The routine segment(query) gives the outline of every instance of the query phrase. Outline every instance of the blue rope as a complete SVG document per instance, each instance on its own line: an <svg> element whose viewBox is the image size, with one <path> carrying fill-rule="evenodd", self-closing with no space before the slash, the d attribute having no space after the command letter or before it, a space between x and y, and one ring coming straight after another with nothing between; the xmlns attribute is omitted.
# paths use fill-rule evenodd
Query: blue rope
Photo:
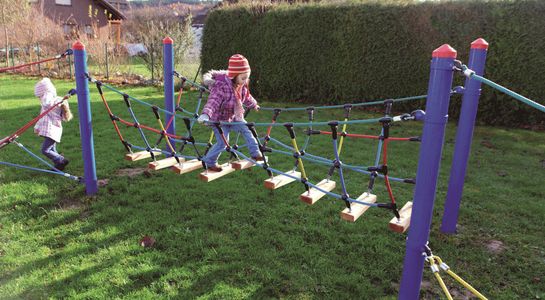
<svg viewBox="0 0 545 300"><path fill-rule="evenodd" d="M160 152L163 154L170 156L171 154L171 152L164 150L156 148L157 149L152 149L153 152ZM193 156L189 156L176 154L175 156L178 157L186 158L197 159L197 157ZM138 149L136 150L148 151L146 148L135 145L132 145L132 147Z"/></svg>
<svg viewBox="0 0 545 300"><path fill-rule="evenodd" d="M381 139L379 139L375 161L375 166L379 166L378 165L380 161L381 153L382 152L383 140ZM384 132L384 129L381 129L381 135L379 136L383 136Z"/></svg>
<svg viewBox="0 0 545 300"><path fill-rule="evenodd" d="M198 101L195 112L195 115L198 115L198 111L199 112L202 101L202 93L200 93L199 96ZM191 121L191 123L190 127L193 128L194 124L195 124L196 120L194 117Z"/></svg>
<svg viewBox="0 0 545 300"><path fill-rule="evenodd" d="M50 170L36 168L17 164L6 162L0 161L0 165L4 165L17 168L22 169L30 170L39 172L48 173L65 177L73 180L78 181L82 180L79 177L71 175L67 173L62 172L58 172Z"/></svg>
<svg viewBox="0 0 545 300"><path fill-rule="evenodd" d="M333 163L329 159L307 153L301 157L302 159L331 167ZM343 167L353 171L367 175L371 175L371 172L366 170L369 167L365 166L356 166L348 164L343 163ZM271 137L270 140L287 149L293 152L286 152L280 150L272 149L273 152L284 154L290 156L294 155L293 154L294 149L290 147L275 139ZM406 183L405 179L394 177L389 176L389 180L397 182ZM384 175L378 174L378 178L384 178Z"/></svg>
<svg viewBox="0 0 545 300"><path fill-rule="evenodd" d="M49 170L31 167L12 163L0 161L0 164L6 165L22 169L26 169L41 172L49 173L62 176L71 179L78 181L80 180L80 178L61 171L54 168L51 164L47 162L43 159L35 154L20 143L16 141L13 141L13 143L22 149L33 157L39 161L52 169L53 170Z"/></svg>
<svg viewBox="0 0 545 300"><path fill-rule="evenodd" d="M54 169L54 166L40 157L35 154L20 143L16 141L13 141L13 143L25 151L33 157L50 168ZM58 172L61 172L59 169ZM55 170L57 170L56 167Z"/></svg>
<svg viewBox="0 0 545 300"><path fill-rule="evenodd" d="M153 149L150 145L142 129L138 125L137 129L145 143L147 147L146 151L152 151ZM133 119L136 124L140 124L139 123L131 107L128 107L128 109Z"/></svg>
<svg viewBox="0 0 545 300"><path fill-rule="evenodd" d="M342 190L344 195L348 195L345 183L342 167L342 165L340 165L339 168L339 175L341 183ZM340 157L338 151L337 141L336 139L332 139L334 153L336 161L340 163L341 162Z"/></svg>
<svg viewBox="0 0 545 300"><path fill-rule="evenodd" d="M310 142L310 136L312 135L308 134L307 135L307 136L305 140L305 142L301 150L304 151L305 151L308 146ZM308 129L311 130L313 129L311 124ZM312 124L312 121L311 122Z"/></svg>

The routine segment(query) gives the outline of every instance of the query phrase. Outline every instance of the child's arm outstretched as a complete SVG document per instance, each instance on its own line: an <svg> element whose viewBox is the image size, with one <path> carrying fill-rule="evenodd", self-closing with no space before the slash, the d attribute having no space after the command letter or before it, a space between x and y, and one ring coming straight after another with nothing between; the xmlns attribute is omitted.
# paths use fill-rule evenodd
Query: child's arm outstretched
<svg viewBox="0 0 545 300"><path fill-rule="evenodd" d="M256 99L247 91L248 95L244 100L243 103L244 106L250 109L259 110L259 106L257 103Z"/></svg>

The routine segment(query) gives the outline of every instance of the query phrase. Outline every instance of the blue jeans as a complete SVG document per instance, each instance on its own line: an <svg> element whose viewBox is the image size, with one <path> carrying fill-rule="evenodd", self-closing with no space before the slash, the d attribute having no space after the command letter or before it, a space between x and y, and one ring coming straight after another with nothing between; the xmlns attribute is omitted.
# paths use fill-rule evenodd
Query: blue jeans
<svg viewBox="0 0 545 300"><path fill-rule="evenodd" d="M43 141L41 152L47 157L55 164L58 164L64 161L64 157L59 154L56 149L56 142L52 139L48 137L44 137L44 143Z"/></svg>
<svg viewBox="0 0 545 300"><path fill-rule="evenodd" d="M225 137L228 142L229 140L229 135L230 131L241 133L246 142L246 144L249 150L251 157L256 157L261 156L258 145L257 140L253 136L251 132L246 125L240 124L234 125L227 125L221 126ZM226 147L225 143L223 141L217 128L213 126L213 130L216 137L216 143L210 148L208 153L203 159L207 166L212 166L216 165L219 157Z"/></svg>

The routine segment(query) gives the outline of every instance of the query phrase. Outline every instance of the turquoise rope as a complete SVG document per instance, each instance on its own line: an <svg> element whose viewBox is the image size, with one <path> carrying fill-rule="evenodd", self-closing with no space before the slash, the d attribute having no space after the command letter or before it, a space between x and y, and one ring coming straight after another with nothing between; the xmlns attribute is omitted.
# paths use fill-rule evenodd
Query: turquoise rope
<svg viewBox="0 0 545 300"><path fill-rule="evenodd" d="M372 119L359 120L343 121L336 121L338 125L349 124L368 124L375 123L379 122L380 118L376 118ZM308 126L312 125L317 126L329 126L329 122L305 122L301 123L290 123L295 127ZM284 123L254 123L255 126L284 126ZM222 125L246 125L246 122L218 122ZM205 121L204 124L211 125L215 125L216 122Z"/></svg>
<svg viewBox="0 0 545 300"><path fill-rule="evenodd" d="M530 106L541 111L541 112L545 112L545 106L540 104L521 95L502 86L492 81L485 78L474 73L470 74L470 78L474 79L483 83L504 93Z"/></svg>
<svg viewBox="0 0 545 300"><path fill-rule="evenodd" d="M427 98L427 95L420 95L418 96L406 97L402 98L398 98L393 100L395 102L401 102L415 100L419 100ZM385 100L379 100L381 101L366 102L350 104L354 107L363 106L367 106L383 104ZM319 106L313 107L315 109L330 109L343 108L348 104L343 104L341 105ZM281 108L283 112L284 111L302 111L308 109L312 107L296 107L298 108ZM279 108L265 107L261 107L260 110L274 110Z"/></svg>
<svg viewBox="0 0 545 300"><path fill-rule="evenodd" d="M128 95L130 99L147 106L152 107L156 105L154 105L149 103L129 95ZM123 96L125 93L115 88L103 83L102 86L103 86L110 90ZM176 112L173 113L159 107L158 106L158 110L165 113L169 115L176 115ZM182 108L183 112L189 115L194 116L194 113L189 112Z"/></svg>
<svg viewBox="0 0 545 300"><path fill-rule="evenodd" d="M188 83L193 86L208 92L210 92L210 90L204 86L199 84L194 81L188 79L177 72L175 72L175 76L181 79L183 77L187 83Z"/></svg>

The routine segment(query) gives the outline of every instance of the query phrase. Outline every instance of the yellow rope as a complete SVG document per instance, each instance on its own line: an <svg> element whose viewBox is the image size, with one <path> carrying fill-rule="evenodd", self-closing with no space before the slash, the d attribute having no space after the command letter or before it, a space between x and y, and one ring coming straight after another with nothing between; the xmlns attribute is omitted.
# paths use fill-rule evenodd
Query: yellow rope
<svg viewBox="0 0 545 300"><path fill-rule="evenodd" d="M480 299L483 300L488 300L488 299L460 277L457 274L450 270L450 267L444 263L443 262L440 257L434 255L434 259L440 264L441 268L445 271L453 278L469 290Z"/></svg>
<svg viewBox="0 0 545 300"><path fill-rule="evenodd" d="M177 152L176 151L172 145L169 138L166 134L166 131L160 119L157 119L159 125L162 131L168 146L172 152L173 153Z"/></svg>
<svg viewBox="0 0 545 300"><path fill-rule="evenodd" d="M299 156L297 159L299 168L300 168L302 174L302 178L306 179L307 178L303 163L302 159ZM291 139L292 144L297 154L298 152L299 154L299 149L297 143L295 139Z"/></svg>
<svg viewBox="0 0 545 300"><path fill-rule="evenodd" d="M453 300L453 299L444 282L439 274L440 273L434 273L435 276L439 282L440 285L446 296L448 300Z"/></svg>
<svg viewBox="0 0 545 300"><path fill-rule="evenodd" d="M212 144L213 139L214 135L214 133L212 130L210 136L208 143L211 144Z"/></svg>
<svg viewBox="0 0 545 300"><path fill-rule="evenodd" d="M453 300L453 299L439 273L439 268L435 262L434 257L435 256L428 256L426 259L429 263L433 274L436 278L440 285L448 300Z"/></svg>
<svg viewBox="0 0 545 300"><path fill-rule="evenodd" d="M336 153L340 156L343 144L344 138L344 137L342 134L339 141L338 153ZM342 132L344 132L346 131L347 123L346 123L343 125ZM344 121L345 122L349 121L348 120L348 118L345 118Z"/></svg>

